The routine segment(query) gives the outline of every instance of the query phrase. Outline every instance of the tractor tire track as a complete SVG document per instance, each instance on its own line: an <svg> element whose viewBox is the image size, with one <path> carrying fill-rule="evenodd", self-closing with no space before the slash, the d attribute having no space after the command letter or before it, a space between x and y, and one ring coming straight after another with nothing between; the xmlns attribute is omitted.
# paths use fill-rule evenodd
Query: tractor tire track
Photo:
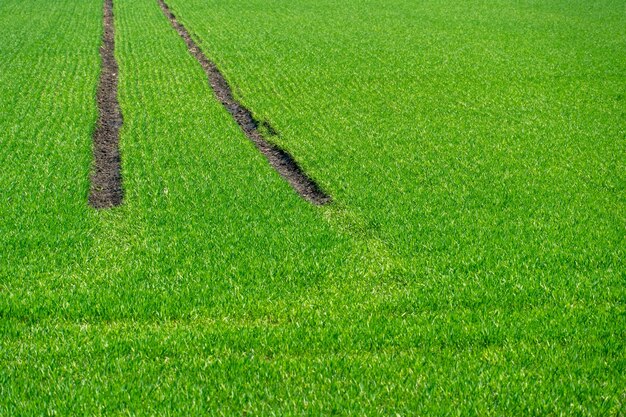
<svg viewBox="0 0 626 417"><path fill-rule="evenodd" d="M102 66L97 96L99 116L93 138L93 154L94 162L91 177L91 186L89 198L89 204L96 209L101 209L119 206L123 200L123 194L121 168L121 159L119 149L119 132L123 119L117 97L118 77L118 66L114 55L115 39L114 30L113 0L104 0L103 24L104 28L103 41L100 51L101 55Z"/></svg>
<svg viewBox="0 0 626 417"><path fill-rule="evenodd" d="M191 37L188 31L176 18L167 4L162 0L157 0L161 9L179 35L185 42L191 55L195 57L205 72L216 97L231 115L248 138L267 159L270 164L292 187L301 197L315 205L323 205L331 202L331 197L322 190L317 183L306 174L290 154L276 145L267 141L258 128L262 125L257 121L249 110L234 98L231 88L224 77L214 63L207 58ZM271 132L274 129L267 129Z"/></svg>

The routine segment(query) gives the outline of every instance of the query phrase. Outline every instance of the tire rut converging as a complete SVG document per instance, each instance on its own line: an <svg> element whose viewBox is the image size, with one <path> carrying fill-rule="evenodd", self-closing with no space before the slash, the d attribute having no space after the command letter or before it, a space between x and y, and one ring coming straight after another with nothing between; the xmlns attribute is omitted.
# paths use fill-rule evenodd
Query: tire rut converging
<svg viewBox="0 0 626 417"><path fill-rule="evenodd" d="M118 75L118 67L114 54L114 29L113 0L104 0L103 23L104 27L103 42L100 50L101 54L102 66L97 96L99 116L93 138L93 154L94 162L91 177L91 186L89 198L89 204L93 207L99 209L115 207L121 205L123 198L121 167L121 159L119 149L119 130L123 123L123 119L117 97Z"/></svg>
<svg viewBox="0 0 626 417"><path fill-rule="evenodd" d="M317 205L323 205L332 202L331 197L322 190L317 183L306 174L290 154L276 145L267 141L259 129L260 123L255 119L250 110L237 101L233 96L232 90L224 77L214 63L207 58L191 37L189 33L185 28L176 18L166 3L162 0L156 0L173 27L185 42L189 51L197 60L205 72L216 97L228 111L245 134L254 144L260 152L264 154L270 164L292 187L299 195L311 203Z"/></svg>

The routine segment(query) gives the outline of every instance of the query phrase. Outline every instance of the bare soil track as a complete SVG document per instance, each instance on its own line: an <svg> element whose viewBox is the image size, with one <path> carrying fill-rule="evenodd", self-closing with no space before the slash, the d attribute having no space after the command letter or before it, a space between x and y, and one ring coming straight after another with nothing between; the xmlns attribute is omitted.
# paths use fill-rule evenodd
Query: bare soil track
<svg viewBox="0 0 626 417"><path fill-rule="evenodd" d="M99 116L93 138L93 151L94 163L91 178L91 188L89 198L89 204L97 209L114 207L120 205L123 199L121 168L121 159L119 151L119 130L123 122L122 116L117 97L118 67L114 54L114 29L113 0L105 0L103 16L104 31L101 52L102 67L97 97Z"/></svg>
<svg viewBox="0 0 626 417"><path fill-rule="evenodd" d="M331 197L324 192L301 168L290 154L276 145L267 141L259 130L260 123L254 117L251 112L234 98L229 85L214 63L207 58L197 45L183 25L178 21L166 3L162 0L157 0L163 12L173 27L185 42L189 51L199 62L206 74L216 97L229 112L248 138L253 142L259 151L263 153L271 165L293 188L303 198L315 205L323 205L331 202ZM274 130L265 121L263 124L271 134Z"/></svg>

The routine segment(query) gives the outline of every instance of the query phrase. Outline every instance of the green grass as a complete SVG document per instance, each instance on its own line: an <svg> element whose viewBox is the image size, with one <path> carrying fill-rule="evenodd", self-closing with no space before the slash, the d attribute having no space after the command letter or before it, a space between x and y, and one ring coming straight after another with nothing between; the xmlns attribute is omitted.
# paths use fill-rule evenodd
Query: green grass
<svg viewBox="0 0 626 417"><path fill-rule="evenodd" d="M1 128L0 177L0 270L2 294L0 303L6 304L7 280L15 280L25 287L47 286L49 278L61 276L93 242L87 218L92 215L84 202L88 190L88 177L91 154L90 134L97 115L94 98L99 70L99 49L102 17L100 5L74 2L56 2L52 5L40 2L3 1L0 7L0 86L0 124ZM60 31L59 25L72 27L72 31Z"/></svg>
<svg viewBox="0 0 626 417"><path fill-rule="evenodd" d="M0 415L332 415L622 415L626 406L625 216L625 128L626 24L622 2L541 2L345 1L245 1L169 0L169 5L227 77L241 102L281 132L275 139L335 198L332 206L319 208L302 201L256 151L212 94L202 71L153 0L115 0L117 55L120 75L119 98L125 121L120 135L126 204L116 210L96 212L87 207L102 17L100 2L60 0L55 2L6 0L0 3L0 188Z"/></svg>

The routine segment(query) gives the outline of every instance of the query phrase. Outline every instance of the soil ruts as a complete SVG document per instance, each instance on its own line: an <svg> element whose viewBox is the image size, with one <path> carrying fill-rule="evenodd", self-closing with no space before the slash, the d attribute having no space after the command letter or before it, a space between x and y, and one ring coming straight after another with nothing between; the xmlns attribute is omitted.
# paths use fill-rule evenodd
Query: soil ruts
<svg viewBox="0 0 626 417"><path fill-rule="evenodd" d="M290 154L276 145L267 141L259 130L261 125L266 127L270 133L275 132L267 122L260 124L254 117L251 112L234 98L229 85L214 63L208 59L196 44L186 29L175 17L164 0L157 0L162 10L174 28L186 43L189 51L198 61L207 75L210 84L217 98L229 112L249 139L254 143L258 150L264 154L273 168L291 185L298 194L308 201L316 205L323 205L331 202L331 197L324 192L301 168Z"/></svg>
<svg viewBox="0 0 626 417"><path fill-rule="evenodd" d="M94 163L91 178L91 188L89 198L89 203L92 207L100 209L118 206L122 203L123 197L121 170L121 159L119 151L119 130L123 122L122 115L117 98L118 66L114 56L114 29L113 0L104 0L104 7L103 20L104 26L103 43L100 50L102 63L101 75L97 95L97 101L99 112L99 116L93 138L93 149Z"/></svg>

